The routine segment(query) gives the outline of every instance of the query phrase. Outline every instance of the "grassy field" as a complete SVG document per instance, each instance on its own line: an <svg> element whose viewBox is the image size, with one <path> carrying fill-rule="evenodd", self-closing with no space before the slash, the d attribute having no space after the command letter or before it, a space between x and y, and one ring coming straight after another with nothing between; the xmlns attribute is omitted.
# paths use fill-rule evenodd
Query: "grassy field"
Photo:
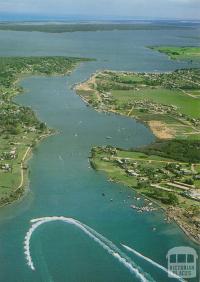
<svg viewBox="0 0 200 282"><path fill-rule="evenodd" d="M125 185L132 187L137 187L137 179L135 178L130 178L125 172L125 171L116 166L112 165L114 164L110 162L102 162L100 159L96 158L95 161L95 166L97 170L101 171L106 172L107 175L109 179L115 182L119 182Z"/></svg>
<svg viewBox="0 0 200 282"><path fill-rule="evenodd" d="M12 135L12 142L9 137L1 136L0 139L0 154L1 158L0 163L0 205L3 205L11 202L20 197L23 193L24 186L27 184L28 176L26 170L27 170L26 161L29 156L29 153L26 157L25 161L22 161L24 157L27 152L28 148L32 148L35 144L36 140L40 141L40 136L44 134L48 134L51 132L47 129L39 131L38 129L36 132L26 134L25 131L20 133L16 135ZM12 159L4 157L2 158L3 154L12 150L16 150L16 156ZM2 169L2 166L6 164L10 167L9 171ZM22 181L22 171L21 164L23 167L23 184Z"/></svg>
<svg viewBox="0 0 200 282"><path fill-rule="evenodd" d="M177 60L195 60L200 59L200 47L184 47L166 46L157 46L153 47L149 47L153 50L158 51L167 55L172 59Z"/></svg>
<svg viewBox="0 0 200 282"><path fill-rule="evenodd" d="M190 93L186 93L179 90L172 90L159 87L155 89L146 88L138 90L114 90L111 92L113 97L117 101L117 105L121 107L125 104L131 103L134 101L147 101L152 102L157 104L161 104L170 106L172 105L177 108L179 113L183 114L190 118L199 119L200 117L200 97L194 97L190 96L191 92ZM138 117L138 118L147 122L153 120L158 120L166 125L174 134L178 138L197 140L200 140L200 129L195 129L193 125L186 120L181 119L178 117L167 113L159 114L144 112L140 110L133 108L132 111L126 111L125 114L129 113L129 116Z"/></svg>
<svg viewBox="0 0 200 282"><path fill-rule="evenodd" d="M173 90L172 90L159 87L155 89L145 88L138 91L132 90L126 91L120 90L116 90L112 91L112 94L114 98L122 104L125 103L131 102L135 100L137 101L140 100L147 100L147 99L151 101L159 104L172 105L176 106L179 110L179 112L183 113L187 115L195 118L199 118L200 116L200 99L197 99L177 89ZM190 105L189 107L187 106Z"/></svg>

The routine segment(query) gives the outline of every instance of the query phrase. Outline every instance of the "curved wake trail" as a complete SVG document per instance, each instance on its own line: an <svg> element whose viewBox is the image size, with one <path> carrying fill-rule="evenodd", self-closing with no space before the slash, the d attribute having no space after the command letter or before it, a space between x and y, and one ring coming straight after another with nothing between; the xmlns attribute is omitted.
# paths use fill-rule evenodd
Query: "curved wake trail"
<svg viewBox="0 0 200 282"><path fill-rule="evenodd" d="M26 234L24 242L24 252L27 262L28 265L34 272L35 268L31 255L30 246L31 238L33 234L39 227L40 226L46 223L57 221L61 221L75 226L81 230L98 244L111 255L119 261L125 267L141 281L144 282L154 281L150 275L143 272L143 270L141 269L127 256L116 246L110 241L94 230L86 225L72 218L67 218L62 216L58 217L59 216L56 216L52 217L45 217L31 220L32 225L31 227Z"/></svg>
<svg viewBox="0 0 200 282"><path fill-rule="evenodd" d="M124 248L130 252L134 253L134 254L143 259L147 261L158 268L162 270L168 274L170 274L170 276L180 281L184 282L185 280L183 279L179 276L173 273L169 270L156 262L149 258L145 256L144 256L135 250L123 244L121 244Z"/></svg>

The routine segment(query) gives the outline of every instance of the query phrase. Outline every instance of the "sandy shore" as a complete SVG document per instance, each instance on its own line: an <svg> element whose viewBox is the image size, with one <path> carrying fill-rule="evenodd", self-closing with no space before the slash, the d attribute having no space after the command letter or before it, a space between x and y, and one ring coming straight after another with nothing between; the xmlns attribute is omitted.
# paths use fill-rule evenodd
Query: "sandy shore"
<svg viewBox="0 0 200 282"><path fill-rule="evenodd" d="M173 139L175 134L175 133L172 129L168 128L164 122L161 122L156 120L152 120L148 122L148 124L150 128L156 137L160 139L165 140Z"/></svg>

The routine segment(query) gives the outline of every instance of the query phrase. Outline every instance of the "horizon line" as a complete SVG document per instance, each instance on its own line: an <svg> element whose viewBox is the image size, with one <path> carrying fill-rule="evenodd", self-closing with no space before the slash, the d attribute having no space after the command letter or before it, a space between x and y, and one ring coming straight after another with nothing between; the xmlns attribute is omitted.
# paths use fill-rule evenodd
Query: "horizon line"
<svg viewBox="0 0 200 282"><path fill-rule="evenodd" d="M73 18L69 19L70 18L1 18L1 14L0 17L0 23L5 22L25 22L29 23L34 22L73 22L83 22L81 23L88 22L98 22L96 21L103 22L154 22L158 21L163 22L191 22L200 23L200 20L198 19L189 19L171 18L151 18L147 19L143 18L139 19L133 18L134 19L126 18L121 19L119 18L92 18L94 19L88 18L76 18L78 19Z"/></svg>
<svg viewBox="0 0 200 282"><path fill-rule="evenodd" d="M91 21L185 21L192 22L190 21L200 22L199 18L171 18L165 17L167 18L161 17L141 17L134 16L114 15L116 16L110 15L106 15L102 16L98 15L74 14L65 15L41 14L35 13L31 14L25 13L12 13L4 11L5 12L0 12L0 22L5 21L9 22L14 21L18 21L20 20L24 22L33 21L31 22L38 21Z"/></svg>

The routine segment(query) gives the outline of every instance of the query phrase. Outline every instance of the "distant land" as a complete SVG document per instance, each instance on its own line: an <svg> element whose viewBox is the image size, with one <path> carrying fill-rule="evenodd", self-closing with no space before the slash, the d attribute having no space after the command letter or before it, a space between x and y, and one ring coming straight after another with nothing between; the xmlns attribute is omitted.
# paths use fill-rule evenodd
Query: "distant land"
<svg viewBox="0 0 200 282"><path fill-rule="evenodd" d="M3 21L0 16L0 30L21 31L25 31L29 32L32 31L54 33L74 32L81 31L104 31L123 30L121 31L128 30L161 30L182 29L189 28L187 29L195 28L198 23L191 22L169 21L109 21L80 21L74 22L76 21L62 22L63 21L51 22L53 21L45 22L38 21L32 22L11 22L7 21L7 22Z"/></svg>

